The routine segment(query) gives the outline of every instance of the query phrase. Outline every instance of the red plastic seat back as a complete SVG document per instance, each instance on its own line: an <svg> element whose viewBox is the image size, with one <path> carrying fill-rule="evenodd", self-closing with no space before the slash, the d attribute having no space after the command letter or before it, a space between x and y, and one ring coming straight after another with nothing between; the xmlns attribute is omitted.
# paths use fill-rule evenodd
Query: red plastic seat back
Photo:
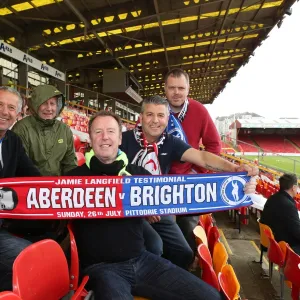
<svg viewBox="0 0 300 300"><path fill-rule="evenodd" d="M284 274L287 280L297 287L300 288L300 256L295 253L288 245L286 248L286 263L284 269Z"/></svg>
<svg viewBox="0 0 300 300"><path fill-rule="evenodd" d="M284 254L281 249L281 248L274 238L272 233L271 233L269 229L264 229L264 231L269 240L268 257L271 262L276 264L281 267L285 266L284 265L285 259Z"/></svg>
<svg viewBox="0 0 300 300"><path fill-rule="evenodd" d="M0 300L22 300L19 296L14 293L9 291L4 291L6 292L1 292L0 295Z"/></svg>
<svg viewBox="0 0 300 300"><path fill-rule="evenodd" d="M219 230L218 230L217 226L211 226L213 227L209 227L208 232L208 247L211 254L213 254L213 250L216 242L219 240L220 236Z"/></svg>
<svg viewBox="0 0 300 300"><path fill-rule="evenodd" d="M209 228L213 226L213 222L211 214L203 214L205 215L200 215L199 218L199 223L204 229L207 235Z"/></svg>
<svg viewBox="0 0 300 300"><path fill-rule="evenodd" d="M200 261L202 268L202 280L209 284L218 290L220 290L220 288L217 277L212 265L212 259L208 249L206 245L201 243L198 247L198 253L200 257Z"/></svg>
<svg viewBox="0 0 300 300"><path fill-rule="evenodd" d="M73 139L74 147L76 152L79 151L80 147L81 147L81 143L80 139L78 135L73 134Z"/></svg>
<svg viewBox="0 0 300 300"><path fill-rule="evenodd" d="M67 226L68 228L70 240L71 255L70 274L70 280L71 288L72 290L76 290L78 286L79 276L79 262L78 251L76 243L75 238L73 231L73 227L71 222L69 222Z"/></svg>
<svg viewBox="0 0 300 300"><path fill-rule="evenodd" d="M13 265L13 291L23 299L21 300L37 300L35 299L52 300L59 299L69 293L69 276L67 260L59 244L52 240L46 239L33 244L24 249L17 257Z"/></svg>
<svg viewBox="0 0 300 300"><path fill-rule="evenodd" d="M77 160L77 164L78 166L82 166L85 162L86 160L84 154L80 152L76 152L75 155L76 153Z"/></svg>

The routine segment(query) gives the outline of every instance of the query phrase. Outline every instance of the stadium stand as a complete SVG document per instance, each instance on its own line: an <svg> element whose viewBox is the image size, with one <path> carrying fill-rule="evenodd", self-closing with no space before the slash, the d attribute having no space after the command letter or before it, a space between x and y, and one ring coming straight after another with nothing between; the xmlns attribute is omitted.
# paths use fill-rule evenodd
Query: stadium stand
<svg viewBox="0 0 300 300"><path fill-rule="evenodd" d="M300 152L300 119L268 119L261 117L257 118L245 119L238 119L229 126L230 136L237 140L238 150L243 153L248 152L284 153L299 154Z"/></svg>
<svg viewBox="0 0 300 300"><path fill-rule="evenodd" d="M239 136L239 138L238 147L241 152L258 152L258 147L254 145L253 140L249 137L245 135L246 136Z"/></svg>
<svg viewBox="0 0 300 300"><path fill-rule="evenodd" d="M284 138L283 136L269 135L265 134L267 135L253 135L252 137L255 142L262 148L264 152L287 153L299 153L298 149L292 145L289 141Z"/></svg>
<svg viewBox="0 0 300 300"><path fill-rule="evenodd" d="M26 96L30 95L30 86L51 83L65 87L67 100L78 99L78 105L66 107L62 116L62 121L70 126L74 134L78 136L74 141L79 164L84 163L84 153L88 145L87 137L89 116L96 110L81 106L96 102L93 108L105 107L103 101L108 101L104 89L105 70L126 71L126 83L130 82L131 91L144 97L155 94L163 94L163 74L169 69L180 65L191 75L190 96L206 105L212 103L240 68L249 62L252 53L268 36L273 27L281 24L284 18L291 14L291 7L295 0L253 2L225 0L221 1L152 1L154 5L147 1L109 0L106 5L99 1L82 0L64 1L59 0L29 1L4 1L0 9L1 20L0 63L0 84L12 86L27 85ZM292 143L300 147L300 121L292 120L281 120L274 122L259 119L243 121L237 129L235 139L242 141L236 145L244 152L260 152L252 138L258 136L258 142L261 138L260 146L288 153L300 152ZM246 247L242 245L243 239L231 239L230 243L235 250L234 257L230 263L241 268L237 272L240 281L244 273L247 278L244 289L246 298L262 299L261 290L267 298L266 287L251 281L253 269L249 260L251 247L245 233ZM51 265L49 260L41 261L41 256L34 256L28 268L24 268L25 288L31 288L29 280L34 274L34 270L48 264L47 270L37 279L44 284L51 274L58 282L47 296L72 278L72 272L63 276L53 270L61 266L57 260ZM211 268L212 274L219 278L216 284L228 300L239 298L240 285L231 267L228 263L217 273ZM212 267L212 255L215 242L221 238L228 252L225 235L230 238L229 230L219 232L212 222L204 222L204 226L207 230L209 247L207 252ZM260 178L258 192L268 198L277 188L276 183ZM136 99L130 96L122 90L118 93L110 93L116 100L136 104ZM29 50L17 58L9 46ZM127 131L134 127L134 122L123 119ZM207 242L205 230L199 225L203 240ZM298 267L299 260L291 262L293 267ZM69 292L69 285L64 284L65 291ZM109 104L112 109L117 113L116 106ZM224 142L223 148L233 147ZM78 19L74 16L83 16L84 21ZM36 298L46 299L45 294ZM298 271L296 278L296 284L300 276ZM287 268L286 276L292 273ZM43 288L42 283L34 288ZM47 257L52 258L53 250ZM52 287L48 284L45 291ZM297 196L300 203L300 193ZM284 137L291 142L284 141Z"/></svg>
<svg viewBox="0 0 300 300"><path fill-rule="evenodd" d="M298 147L300 148L300 137L298 136L289 136L288 139Z"/></svg>

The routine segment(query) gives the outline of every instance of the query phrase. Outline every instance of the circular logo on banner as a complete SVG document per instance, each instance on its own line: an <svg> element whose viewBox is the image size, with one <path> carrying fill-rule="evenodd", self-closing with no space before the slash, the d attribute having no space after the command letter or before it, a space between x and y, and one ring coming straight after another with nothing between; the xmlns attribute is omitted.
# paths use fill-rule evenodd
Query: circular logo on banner
<svg viewBox="0 0 300 300"><path fill-rule="evenodd" d="M17 207L18 199L17 194L13 189L9 188L4 188L0 187L0 210L12 210Z"/></svg>
<svg viewBox="0 0 300 300"><path fill-rule="evenodd" d="M233 206L235 206L245 201L248 197L248 196L244 194L243 188L247 181L242 177L237 176L233 176L228 178L222 183L221 188L221 192L222 200L227 204Z"/></svg>

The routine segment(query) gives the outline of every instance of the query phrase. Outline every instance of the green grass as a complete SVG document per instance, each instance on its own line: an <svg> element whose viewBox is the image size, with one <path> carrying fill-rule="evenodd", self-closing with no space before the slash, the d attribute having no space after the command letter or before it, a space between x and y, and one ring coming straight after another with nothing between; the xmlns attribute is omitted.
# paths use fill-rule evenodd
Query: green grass
<svg viewBox="0 0 300 300"><path fill-rule="evenodd" d="M298 176L300 176L300 156L265 156L264 155L263 160L261 156L259 156L259 163L260 165L264 165L277 170L284 172L289 172L294 173ZM242 156L245 158L251 160L258 159L258 156L250 156L246 155L248 156Z"/></svg>

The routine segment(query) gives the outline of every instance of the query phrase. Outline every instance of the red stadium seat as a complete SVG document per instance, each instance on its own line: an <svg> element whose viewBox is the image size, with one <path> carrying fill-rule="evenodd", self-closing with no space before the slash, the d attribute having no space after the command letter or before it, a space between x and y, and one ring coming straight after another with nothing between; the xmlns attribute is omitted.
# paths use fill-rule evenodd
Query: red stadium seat
<svg viewBox="0 0 300 300"><path fill-rule="evenodd" d="M14 293L9 291L4 291L6 292L1 292L0 295L0 300L22 300L19 296Z"/></svg>
<svg viewBox="0 0 300 300"><path fill-rule="evenodd" d="M71 286L75 289L77 289L79 276L79 259L77 247L75 237L73 231L72 223L70 221L67 226L68 228L70 238L71 248L71 263L70 270ZM91 291L88 295L88 293L84 288L81 293L81 296L84 297L90 295L91 295ZM136 297L135 295L134 299L137 300L147 300L146 298L140 297Z"/></svg>
<svg viewBox="0 0 300 300"><path fill-rule="evenodd" d="M198 252L200 259L199 263L201 263L202 271L202 280L209 284L215 288L220 291L220 287L218 281L217 276L213 268L212 263L212 259L209 251L206 245L201 243L198 247Z"/></svg>
<svg viewBox="0 0 300 300"><path fill-rule="evenodd" d="M77 290L78 286L79 278L79 259L77 247L74 234L73 231L72 224L70 221L67 226L69 233L71 250L71 254L70 273L70 286L72 290ZM89 294L84 288L81 293L81 297L85 297ZM88 276L85 276L83 280L84 282Z"/></svg>
<svg viewBox="0 0 300 300"><path fill-rule="evenodd" d="M300 256L295 253L288 245L286 248L286 261L284 269L284 274L286 279L292 283L292 291L291 295L293 300L299 300L300 282Z"/></svg>
<svg viewBox="0 0 300 300"><path fill-rule="evenodd" d="M217 226L213 226L209 228L208 231L207 238L208 236L208 247L211 254L213 254L213 250L216 242L219 240L220 236L219 230L218 230Z"/></svg>
<svg viewBox="0 0 300 300"><path fill-rule="evenodd" d="M81 143L80 139L78 135L73 134L74 147L76 152L79 151L80 147L81 147Z"/></svg>
<svg viewBox="0 0 300 300"><path fill-rule="evenodd" d="M85 162L86 160L84 154L80 152L76 152L75 155L76 153L77 160L77 164L78 166L82 166Z"/></svg>
<svg viewBox="0 0 300 300"><path fill-rule="evenodd" d="M46 239L33 244L24 249L17 257L13 265L13 292L20 296L24 300L34 300L38 299L49 300L53 300L60 299L69 294L70 290L69 272L66 258L62 249L59 244L52 240ZM81 293L88 279L88 276L82 283L75 293L70 299L73 300L81 299Z"/></svg>
<svg viewBox="0 0 300 300"><path fill-rule="evenodd" d="M201 225L204 229L207 235L209 228L213 226L213 222L211 214L204 214L199 216L199 225Z"/></svg>

